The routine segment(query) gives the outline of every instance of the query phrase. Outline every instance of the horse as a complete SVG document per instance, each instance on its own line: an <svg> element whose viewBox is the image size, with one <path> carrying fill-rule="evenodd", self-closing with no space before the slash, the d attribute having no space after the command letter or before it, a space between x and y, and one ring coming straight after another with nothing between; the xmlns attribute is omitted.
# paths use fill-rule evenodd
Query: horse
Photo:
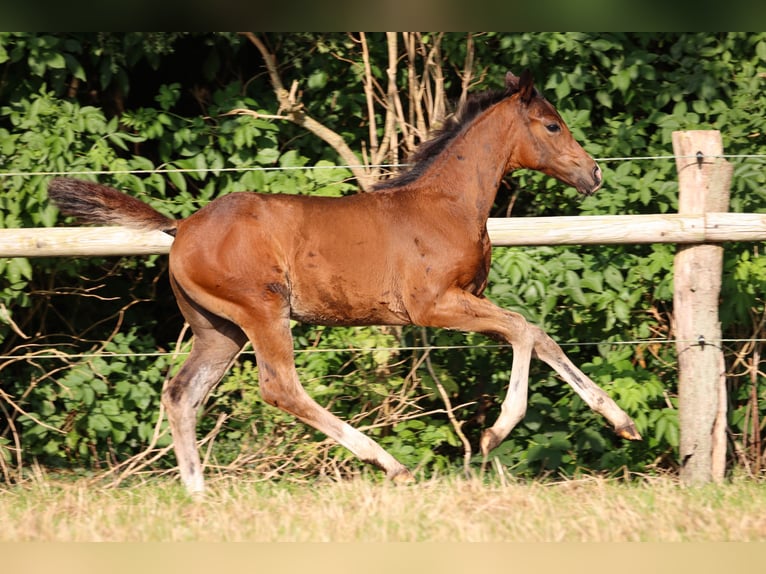
<svg viewBox="0 0 766 574"><path fill-rule="evenodd" d="M379 468L394 482L413 481L413 474L380 445L315 402L301 385L295 363L290 320L332 326L413 325L481 333L508 343L512 348L511 379L496 422L481 433L479 448L485 457L504 440L526 412L530 361L534 355L554 369L593 410L601 414L624 440L641 440L633 420L604 391L576 367L552 338L519 314L502 309L485 298L492 248L485 225L503 176L519 168L537 170L575 188L582 195L594 194L603 184L600 168L576 141L553 105L536 88L528 69L519 77L508 71L503 88L472 94L457 113L444 123L442 129L416 149L409 169L377 184L371 191L337 198L241 192L221 196L184 219L169 218L138 199L101 184L59 176L49 182L49 197L62 212L84 223L163 231L175 237L169 255L169 279L178 305L194 336L190 355L162 393L182 482L191 495L204 492L204 478L196 441L196 413L208 393L221 380L248 339L255 353L262 400L291 414L343 445L361 460Z"/></svg>

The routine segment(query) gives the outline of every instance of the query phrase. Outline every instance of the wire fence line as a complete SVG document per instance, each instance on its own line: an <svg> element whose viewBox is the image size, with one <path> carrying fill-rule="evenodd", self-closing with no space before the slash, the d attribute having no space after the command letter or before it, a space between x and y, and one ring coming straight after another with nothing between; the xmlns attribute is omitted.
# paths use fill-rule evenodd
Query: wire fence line
<svg viewBox="0 0 766 574"><path fill-rule="evenodd" d="M410 166L406 164L352 165L323 165L312 166L254 166L192 168L167 168L124 170L88 170L66 171L0 172L0 177L60 176L87 175L146 175L170 173L248 172L253 171L271 172L276 171L299 171L345 169L359 169L376 167L383 168L398 168Z"/></svg>
<svg viewBox="0 0 766 574"><path fill-rule="evenodd" d="M496 343L481 345L413 345L391 346L353 347L308 348L294 348L294 354L329 353L355 352L353 353L380 352L426 351L482 349L494 350L511 348L510 344ZM173 351L140 352L132 353L95 352L73 353L29 353L18 355L0 355L0 361L28 359L52 359L67 360L101 358L128 358L135 357L154 358L188 355L190 350L177 350ZM562 342L557 344L562 347L614 345L614 346L643 345L663 345L687 343L691 346L702 346L698 340L669 339L639 339L641 340L584 342ZM766 342L766 338L726 338L720 340L721 344L756 342ZM247 348L240 352L240 355L254 355L254 350ZM706 345L712 345L709 340Z"/></svg>
<svg viewBox="0 0 766 574"><path fill-rule="evenodd" d="M146 175L170 173L206 173L213 172L217 173L263 171L261 172L284 171L308 171L315 170L384 168L389 169L409 168L412 164L402 163L401 164L347 165L284 166L251 166L191 168L179 168L161 167L153 169L93 170L6 172L0 172L0 178L15 177L56 176L109 175ZM595 161L606 163L611 162L656 160L699 159L697 155L678 156L674 155L648 155L642 156L608 157L595 157ZM766 154L715 154L704 157L709 158L740 159L755 159L766 160Z"/></svg>

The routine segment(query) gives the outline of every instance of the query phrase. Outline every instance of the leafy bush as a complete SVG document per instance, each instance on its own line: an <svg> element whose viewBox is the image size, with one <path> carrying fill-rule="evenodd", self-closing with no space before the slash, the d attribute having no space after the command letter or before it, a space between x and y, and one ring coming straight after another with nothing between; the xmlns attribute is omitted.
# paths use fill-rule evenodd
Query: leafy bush
<svg viewBox="0 0 766 574"><path fill-rule="evenodd" d="M184 217L221 194L252 189L266 192L344 195L357 189L331 147L295 125L264 117L277 111L274 95L252 46L236 34L160 33L1 34L0 42L0 161L6 173L0 178L0 227L39 227L65 223L46 199L49 172L78 172L133 193L170 216ZM494 216L650 213L674 212L678 189L670 135L678 129L721 129L727 154L753 154L763 147L765 34L734 33L587 34L487 33L483 34L423 34L421 49L439 49L446 96L459 97L463 82L455 72L473 54L475 90L499 86L506 71L529 68L586 149L601 160L606 186L586 200L544 175L520 170L502 184ZM183 323L167 286L165 257L123 258L0 260L0 378L0 461L6 480L33 461L70 468L112 465L147 446L155 433L161 384L178 364L162 353L184 348L177 339ZM678 437L675 350L661 340L671 337L673 245L495 248L487 297L541 325L636 420L645 442L625 444L540 362L533 363L528 415L493 455L520 476L674 469ZM428 472L459 467L464 444L444 413L443 389L475 450L481 430L493 421L510 372L511 352L476 335L436 331L426 341L417 329L333 329L296 325L297 365L310 393L344 419L364 428L402 461ZM313 431L259 400L254 362L245 354L206 404L200 435L208 438L210 460L231 469L240 464L267 472L285 472L285 460L304 472L357 472L359 464ZM729 374L732 461L762 472L764 397L760 359L766 273L758 245L734 243L726 245L721 312ZM304 111L330 127L361 153L369 128L363 91L364 67L358 38L342 34L276 34L263 37L277 52L285 78L299 80ZM762 159L731 158L735 165L731 210L764 212ZM372 74L382 86L387 80L387 38L371 33L368 44ZM409 89L408 69L400 68L396 76L401 93ZM428 352L431 369L425 368L423 343L437 346ZM425 75L426 67L419 62L412 71ZM243 108L261 115L229 113Z"/></svg>

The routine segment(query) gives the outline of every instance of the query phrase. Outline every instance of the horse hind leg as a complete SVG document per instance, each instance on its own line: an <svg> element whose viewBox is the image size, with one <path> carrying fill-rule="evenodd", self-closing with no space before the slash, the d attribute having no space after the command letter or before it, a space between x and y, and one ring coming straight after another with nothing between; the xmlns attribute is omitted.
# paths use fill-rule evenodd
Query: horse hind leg
<svg viewBox="0 0 766 574"><path fill-rule="evenodd" d="M244 333L233 323L209 313L194 304L174 283L178 303L194 334L192 350L179 371L171 380L162 393L162 401L167 413L177 461L182 481L190 495L204 492L204 478L196 441L197 411L211 389L222 379L246 341Z"/></svg>
<svg viewBox="0 0 766 574"><path fill-rule="evenodd" d="M177 461L182 481L190 494L201 493L204 489L204 478L196 440L197 414L198 409L209 392L222 378L243 346L223 336L215 340L209 336L203 341L199 339L194 341L191 353L176 376L172 378L162 395L162 401L167 413Z"/></svg>
<svg viewBox="0 0 766 574"><path fill-rule="evenodd" d="M372 464L386 472L387 477L396 482L407 482L412 480L412 476L406 467L399 462L372 439L338 418L311 398L301 384L294 364L293 341L286 308L279 308L267 317L262 308L257 312L251 314L247 324L241 323L254 347L259 371L259 383L262 397L265 402L291 414L303 422L322 432L349 450L362 461Z"/></svg>
<svg viewBox="0 0 766 574"><path fill-rule="evenodd" d="M261 391L264 401L293 415L303 422L322 432L350 451L359 459L384 471L389 479L395 482L408 482L414 480L409 470L372 439L328 411L310 397L300 383L294 366L281 363L270 362L266 359L258 359Z"/></svg>

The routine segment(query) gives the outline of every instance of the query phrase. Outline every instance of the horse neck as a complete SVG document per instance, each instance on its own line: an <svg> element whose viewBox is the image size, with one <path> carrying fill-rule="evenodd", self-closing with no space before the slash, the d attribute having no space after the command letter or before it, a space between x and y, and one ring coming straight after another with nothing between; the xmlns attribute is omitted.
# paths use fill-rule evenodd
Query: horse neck
<svg viewBox="0 0 766 574"><path fill-rule="evenodd" d="M514 167L512 158L516 143L514 129L517 119L512 102L506 99L483 112L444 150L421 180L442 199L448 200L445 204L456 205L464 216L471 221L476 221L483 226L488 218L502 178Z"/></svg>

